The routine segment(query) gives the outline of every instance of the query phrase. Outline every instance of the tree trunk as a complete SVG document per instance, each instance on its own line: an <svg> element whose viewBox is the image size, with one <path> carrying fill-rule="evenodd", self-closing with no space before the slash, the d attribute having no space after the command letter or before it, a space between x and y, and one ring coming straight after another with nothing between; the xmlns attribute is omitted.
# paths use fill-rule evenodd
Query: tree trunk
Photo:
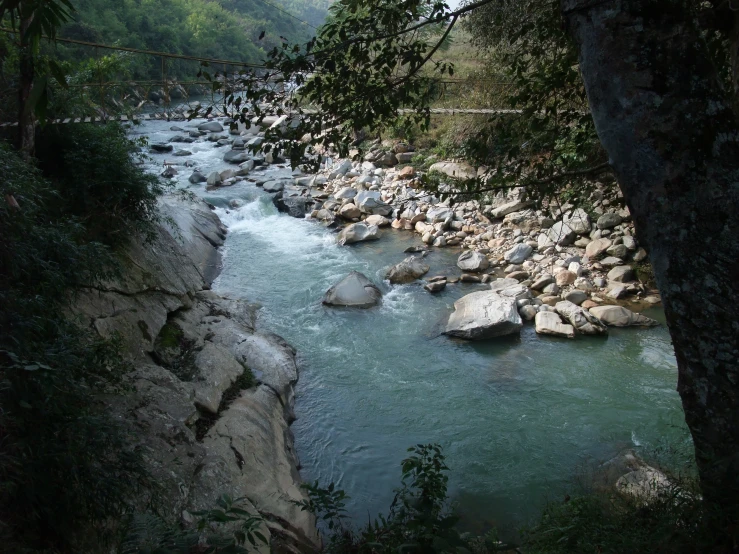
<svg viewBox="0 0 739 554"><path fill-rule="evenodd" d="M739 515L739 321L734 301L739 275L739 130L732 107L731 94L722 87L704 46L679 0L562 0L563 16L579 50L580 65L596 127L635 222L638 238L648 249L662 297L678 363L678 389L695 446L697 464L706 503L730 519Z"/></svg>
<svg viewBox="0 0 739 554"><path fill-rule="evenodd" d="M22 156L27 159L33 156L35 148L35 120L33 111L29 105L29 99L33 85L34 75L34 62L32 49L27 37L27 30L33 18L29 17L22 20L20 26L19 72L18 121L18 149Z"/></svg>

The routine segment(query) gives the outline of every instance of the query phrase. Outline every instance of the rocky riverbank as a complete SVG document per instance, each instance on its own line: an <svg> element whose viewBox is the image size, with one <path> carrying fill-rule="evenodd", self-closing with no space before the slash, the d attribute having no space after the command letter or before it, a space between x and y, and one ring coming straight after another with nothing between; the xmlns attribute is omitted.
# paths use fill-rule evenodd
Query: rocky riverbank
<svg viewBox="0 0 739 554"><path fill-rule="evenodd" d="M122 256L123 273L116 280L81 292L76 300L77 314L103 337L118 336L136 371L127 377L132 388L128 394L110 399L110 411L128 427L158 486L158 504L167 508L169 518L187 524L193 521L192 511L213 508L222 493L242 499L248 510L263 517L262 530L271 543L262 552L315 552L320 546L314 518L293 504L304 499L290 425L294 419L294 386L299 376L293 349L281 338L259 329L256 315L258 307L244 301L221 297L208 289L220 270L220 248L226 235L218 218L204 202L166 196L161 202L162 221L151 244L132 241Z"/></svg>
<svg viewBox="0 0 739 554"><path fill-rule="evenodd" d="M629 310L661 303L657 292L637 279L637 268L648 268L647 252L637 244L629 212L616 187L599 184L590 197L588 210L565 204L537 210L522 187L479 200L451 204L424 190L424 173L407 164L416 159L412 146L402 143L373 143L362 161L327 159L318 175L305 175L296 170L291 178L273 179L261 173L269 164L285 162L270 155L250 155L248 147L261 144L264 134L258 126L230 131L237 138L217 134L225 129L217 122L208 122L190 131L190 140L208 140L232 149L224 154L224 161L239 167L204 176L195 169L189 179L191 183L203 182L210 188L225 187L246 178L272 195L278 208L297 218L307 217L323 225L340 229L337 240L342 246L381 238L381 228L417 233L421 242L416 253L431 248L457 248L463 251L458 260L459 274L427 276L424 285L433 294L450 285L469 283L492 283L492 292L459 300L457 323L446 329L449 334L465 338L483 338L516 332L524 321L534 322L540 334L573 338L578 334L605 334L608 326L655 325L653 321ZM453 178L473 178L483 171L463 162L444 161L431 164L427 172L441 177L440 190L453 191ZM412 256L387 272L390 283L404 284L422 278L429 269ZM283 119L265 122L265 126L286 124ZM508 331L493 330L499 324Z"/></svg>

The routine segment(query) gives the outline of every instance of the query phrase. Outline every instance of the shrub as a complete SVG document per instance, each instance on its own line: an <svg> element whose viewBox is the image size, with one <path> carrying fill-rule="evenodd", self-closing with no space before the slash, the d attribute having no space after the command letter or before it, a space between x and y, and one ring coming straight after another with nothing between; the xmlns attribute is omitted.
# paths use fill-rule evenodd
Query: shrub
<svg viewBox="0 0 739 554"><path fill-rule="evenodd" d="M63 317L78 286L109 276L112 270L110 249L103 244L87 241L88 230L79 219L67 215L59 205L64 203L63 193L42 177L36 168L20 159L10 148L0 143L0 237L0 440L0 540L7 551L73 551L80 540L80 529L96 528L105 535L109 519L125 511L128 499L145 477L137 453L126 447L130 442L118 425L107 416L99 395L119 387L120 376L127 370L114 341L105 341Z"/></svg>
<svg viewBox="0 0 739 554"><path fill-rule="evenodd" d="M87 231L86 240L95 240L111 246L118 246L137 231L151 236L152 226L158 219L157 198L166 189L159 178L146 172L141 164L145 158L141 151L142 142L131 141L119 124L109 123L104 125L49 125L42 131L37 142L37 154L44 176L53 182L59 193L59 213L75 217L83 224Z"/></svg>

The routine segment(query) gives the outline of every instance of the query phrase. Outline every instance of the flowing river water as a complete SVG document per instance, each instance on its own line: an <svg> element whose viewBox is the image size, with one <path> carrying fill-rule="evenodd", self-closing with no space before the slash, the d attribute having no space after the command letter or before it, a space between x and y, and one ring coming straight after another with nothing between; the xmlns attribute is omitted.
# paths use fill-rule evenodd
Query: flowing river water
<svg viewBox="0 0 739 554"><path fill-rule="evenodd" d="M665 326L651 329L611 329L608 337L581 337L571 340L537 337L531 324L524 327L520 337L476 343L451 340L440 333L456 299L485 285L457 284L434 296L417 284L392 287L382 280L387 267L404 259L406 246L421 243L416 235L387 229L379 241L348 247L337 246L334 233L308 220L299 220L277 212L269 197L249 181L207 193L204 186L187 184L191 169L179 167L178 183L212 203L229 232L223 252L223 270L213 287L219 293L261 303L261 326L286 338L298 351L301 374L296 397L297 420L292 427L305 481L333 482L350 496L348 510L358 524L387 509L399 480L400 465L408 447L418 443L440 443L448 459L451 495L469 526L518 526L536 517L545 501L559 499L583 471L629 447L648 452L667 444L687 444L687 433L676 387L677 369L669 336ZM353 269L375 280L385 293L381 306L368 310L330 309L320 304L325 290ZM207 142L179 145L194 153L185 158L154 154L150 167L161 173L163 160L194 161L203 173L227 168L221 160L225 151ZM429 253L430 275L460 273L454 267L459 250L443 249ZM148 122L132 131L149 137L150 142L165 142L175 134L166 122ZM234 198L245 202L235 210L227 205ZM289 177L289 167L268 172ZM659 309L646 314L663 322Z"/></svg>

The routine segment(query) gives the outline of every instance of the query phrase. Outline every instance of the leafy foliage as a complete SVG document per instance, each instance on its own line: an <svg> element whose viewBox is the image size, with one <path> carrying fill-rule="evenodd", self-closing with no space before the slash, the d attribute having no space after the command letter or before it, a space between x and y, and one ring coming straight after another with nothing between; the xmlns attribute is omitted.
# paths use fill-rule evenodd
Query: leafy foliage
<svg viewBox="0 0 739 554"><path fill-rule="evenodd" d="M440 446L431 444L419 445L409 449L411 455L402 461L402 486L397 490L387 515L379 517L359 530L352 529L348 524L344 507L345 493L331 485L323 490L316 484L305 486L310 499L301 503L302 509L316 514L326 525L330 533L325 551L338 553L355 552L389 553L394 552L413 552L422 553L468 551L473 547L456 528L457 520L450 508L447 496L448 471ZM476 551L495 551L496 545L490 544L491 550L487 549L484 541L476 541Z"/></svg>
<svg viewBox="0 0 739 554"><path fill-rule="evenodd" d="M87 239L98 241L113 247L118 246L136 232L151 234L153 224L158 220L157 197L165 191L165 185L157 177L144 171L137 161L142 161L141 146L145 143L137 143L130 140L120 125L112 123L105 125L48 126L37 141L37 156L45 176L54 182L60 196L56 207L60 212L73 216L85 226Z"/></svg>
<svg viewBox="0 0 739 554"><path fill-rule="evenodd" d="M160 518L150 514L134 516L131 520L120 548L121 554L190 554L194 552L205 554L245 554L260 546L268 544L268 540L260 529L265 523L260 515L251 513L240 506L245 499L234 499L227 495L223 495L217 501L217 508L194 512L199 519L195 527L183 530L175 529Z"/></svg>
<svg viewBox="0 0 739 554"><path fill-rule="evenodd" d="M12 551L44 549L67 550L80 543L79 528L96 528L103 535L109 519L125 510L129 499L147 479L124 431L107 416L100 394L120 387L120 376L129 369L122 360L115 341L104 341L64 317L77 286L109 277L113 269L111 251L101 243L86 241L88 231L81 220L64 211L61 192L41 176L39 170L21 159L5 145L0 145L0 165L4 178L0 186L0 234L3 238L0 247L0 443L3 449L0 458L0 533L4 546Z"/></svg>

